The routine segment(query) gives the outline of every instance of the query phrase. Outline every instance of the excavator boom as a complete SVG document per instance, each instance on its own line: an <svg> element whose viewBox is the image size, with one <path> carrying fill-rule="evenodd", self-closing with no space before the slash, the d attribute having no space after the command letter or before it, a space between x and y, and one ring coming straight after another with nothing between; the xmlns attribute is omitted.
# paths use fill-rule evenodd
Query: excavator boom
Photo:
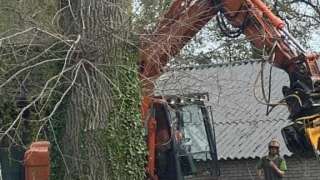
<svg viewBox="0 0 320 180"><path fill-rule="evenodd" d="M284 97L283 101L287 104L290 114L289 119L294 123L282 130L283 137L290 151L301 154L307 151L320 151L320 85L320 73L318 64L319 54L313 53L308 53L290 33L285 29L285 24L279 17L275 16L265 3L260 0L174 0L168 10L161 18L152 34L143 34L141 38L140 61L140 76L143 87L143 115L147 114L154 91L154 80L160 76L165 69L168 61L178 53L202 27L206 25L213 17L217 17L217 21L223 33L230 37L234 37L235 35L244 34L246 38L254 48L263 52L264 57L268 55L267 61L274 66L284 70L288 74L290 81L290 87L283 86L283 92ZM149 174L154 167L154 163L149 161L148 166ZM232 25L237 31L232 31L227 23ZM155 150L153 145L148 144L153 148L149 148L149 152ZM154 124L148 128L154 128Z"/></svg>
<svg viewBox="0 0 320 180"><path fill-rule="evenodd" d="M167 12L161 19L152 34L143 34L141 37L140 60L139 64L140 66L140 76L143 84L143 88L144 95L148 95L153 94L153 81L161 75L169 59L177 54L192 37L204 26L208 23L208 21L214 17L219 9L215 7L213 1L209 0L199 0L195 1L185 0L175 0L172 4Z"/></svg>
<svg viewBox="0 0 320 180"><path fill-rule="evenodd" d="M172 4L167 12L161 19L156 27L155 31L151 34L145 34L141 36L140 63L140 70L141 78L144 83L145 94L152 94L153 90L152 81L160 76L169 59L177 54L192 37L215 16L219 13L223 14L234 27L240 28L242 32L255 48L260 49L273 50L275 56L271 63L289 73L293 73L297 70L296 63L298 54L305 53L300 44L285 30L284 23L281 19L274 15L262 1L258 0L175 0ZM313 61L319 57L313 54L306 54L307 57L305 62L307 67L312 74L313 78L319 80L319 72Z"/></svg>

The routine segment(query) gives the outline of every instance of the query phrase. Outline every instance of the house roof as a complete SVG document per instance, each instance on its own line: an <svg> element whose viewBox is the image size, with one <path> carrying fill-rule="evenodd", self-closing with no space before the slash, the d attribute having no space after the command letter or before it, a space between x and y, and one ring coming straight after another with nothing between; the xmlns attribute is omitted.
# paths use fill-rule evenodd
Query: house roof
<svg viewBox="0 0 320 180"><path fill-rule="evenodd" d="M197 93L208 92L210 97L209 101L207 105L211 106L213 111L213 120L215 125L215 129L218 155L220 159L236 159L261 157L267 154L267 143L273 138L279 139L281 146L281 154L288 156L292 155L285 146L281 133L281 129L291 123L286 119L289 115L286 106L278 106L268 115L266 115L267 106L259 102L257 99L263 99L261 84L259 73L263 62L246 62L239 64L205 65L194 67L189 67L174 69L169 71L162 76L157 84L157 89L156 93L160 95ZM281 89L283 85L289 85L289 80L287 74L283 71L276 68L272 68L271 83L271 102L278 102L282 97L282 93ZM263 74L264 88L268 97L270 65L266 64L263 69Z"/></svg>

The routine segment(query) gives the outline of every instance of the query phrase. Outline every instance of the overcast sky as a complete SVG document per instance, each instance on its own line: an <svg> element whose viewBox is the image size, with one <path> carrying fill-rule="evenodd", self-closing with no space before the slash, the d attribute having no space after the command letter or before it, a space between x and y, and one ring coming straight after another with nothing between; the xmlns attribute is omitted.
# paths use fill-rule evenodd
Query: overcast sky
<svg viewBox="0 0 320 180"><path fill-rule="evenodd" d="M320 28L319 26L319 30L314 33L311 40L310 41L310 46L313 51L315 51L320 52Z"/></svg>

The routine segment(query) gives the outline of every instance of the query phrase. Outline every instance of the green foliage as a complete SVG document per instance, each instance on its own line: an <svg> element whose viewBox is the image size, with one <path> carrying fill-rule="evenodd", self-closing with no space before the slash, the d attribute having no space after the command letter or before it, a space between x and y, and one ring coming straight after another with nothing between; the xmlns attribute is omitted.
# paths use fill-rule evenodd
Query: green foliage
<svg viewBox="0 0 320 180"><path fill-rule="evenodd" d="M112 56L116 59L124 57L119 64L113 64L115 68L103 73L108 74L113 74L110 78L116 86L111 96L113 104L113 110L108 115L108 121L106 129L95 130L94 134L95 138L90 139L90 136L83 129L81 136L86 136L87 139L80 142L82 147L80 154L84 153L88 153L84 143L90 141L103 142L105 160L108 165L108 176L112 179L144 179L145 173L144 169L146 161L146 147L144 133L144 129L140 115L140 87L136 64L137 56L132 57L125 52L125 48L118 47L116 43L116 49L108 49L108 51L116 51ZM57 74L60 70L69 47L62 45L64 43L56 42L56 38L48 37L45 33L37 31L30 31L18 37L14 37L3 41L0 48L1 57L0 66L0 85L18 71L26 67L48 60L57 59L57 61L52 61L26 70L9 83L1 90L0 103L0 117L1 128L4 128L14 120L21 109L17 108L15 102L16 95L20 93L21 84L22 80L27 91L27 97L28 102L34 100L40 93L44 85L49 79ZM55 84L55 80L48 84L48 89L44 91L44 96L30 108L31 114L27 126L20 124L24 129L18 132L24 133L20 136L28 139L26 145L37 138L51 141L51 175L50 179L56 180L65 178L66 168L62 158L60 150L64 147L68 147L68 144L63 144L62 139L64 136L67 119L66 115L69 108L68 98L65 99L50 121L45 120L38 122L39 119L43 119L52 111L53 107L65 90L64 86L71 84L68 78L71 73L65 75L57 85L56 89L52 92L52 96L48 98L51 89ZM1 11L0 24L0 32L9 31L3 35L13 34L24 30L30 27L37 27L54 34L57 19L53 20L54 24L51 23L57 9L55 0L44 1L38 0L30 0L12 1L0 0L0 4L6 8L6 13ZM89 155L80 156L85 160ZM132 54L137 52L136 48Z"/></svg>
<svg viewBox="0 0 320 180"><path fill-rule="evenodd" d="M62 140L64 134L66 121L66 102L68 102L68 97L60 107L56 114L53 116L51 125L48 125L48 138L51 143L50 156L51 162L50 164L51 168L50 179L53 180L62 180L65 173L65 165L63 162L62 156L61 154Z"/></svg>
<svg viewBox="0 0 320 180"><path fill-rule="evenodd" d="M22 109L17 106L16 96L6 90L2 90L0 94L0 128L3 133L9 129L11 130L8 133L2 140L0 143L0 146L4 147L8 147L12 145L20 146L24 148L29 145L36 136L39 124L36 122L30 122L29 119L34 117L34 113L31 113L29 109L25 111L21 117L17 119L19 113ZM11 126L16 119L16 123L11 128ZM28 114L28 118L23 117L26 114Z"/></svg>
<svg viewBox="0 0 320 180"><path fill-rule="evenodd" d="M137 180L144 179L145 173L144 169L146 158L146 146L144 136L144 130L140 115L140 111L139 107L141 99L139 88L138 74L137 74L135 65L128 68L121 68L117 69L117 83L121 92L115 91L117 99L115 97L113 110L110 115L107 128L104 134L104 137L106 149L107 160L110 167L110 179Z"/></svg>
<svg viewBox="0 0 320 180"><path fill-rule="evenodd" d="M53 23L52 25L52 20L56 12L57 8L57 0L24 0L16 1L0 0L0 32L11 31L15 31L23 29L30 27L36 27L46 29L46 30L55 28Z"/></svg>
<svg viewBox="0 0 320 180"><path fill-rule="evenodd" d="M12 144L23 145L26 149L32 141L41 140L49 140L51 143L51 179L61 179L64 173L64 165L62 162L61 154L56 143L61 144L62 137L64 132L65 118L64 104L61 106L51 120L52 126L50 125L49 121L38 121L49 114L60 97L58 90L64 87L58 86L57 91L53 92L51 97L49 98L45 95L42 100L38 101L28 109L29 115L28 119L19 119L19 122L14 126L14 130L9 134L14 137L15 143L6 138L1 143L2 146L8 146ZM55 61L38 66L37 66L20 74L0 90L0 126L3 131L9 128L9 127L17 117L21 109L17 107L16 99L24 88L25 91L26 105L39 95L44 85L52 76L56 75L63 65L63 61ZM45 60L63 58L66 53L66 47L60 43L51 42L48 38L46 44L54 43L49 49L47 45L41 46L27 46L16 44L3 43L0 52L3 54L0 63L0 84L4 83L11 76L18 71L27 66L32 65ZM49 91L53 84L52 82L45 92ZM25 61L32 58L33 60L28 63Z"/></svg>
<svg viewBox="0 0 320 180"><path fill-rule="evenodd" d="M11 123L16 116L17 116L18 112L16 107L15 106L14 102L10 101L3 95L4 94L0 95L0 121L1 131L5 131L11 124ZM9 146L10 142L9 139L5 138L4 141L1 142L1 146Z"/></svg>

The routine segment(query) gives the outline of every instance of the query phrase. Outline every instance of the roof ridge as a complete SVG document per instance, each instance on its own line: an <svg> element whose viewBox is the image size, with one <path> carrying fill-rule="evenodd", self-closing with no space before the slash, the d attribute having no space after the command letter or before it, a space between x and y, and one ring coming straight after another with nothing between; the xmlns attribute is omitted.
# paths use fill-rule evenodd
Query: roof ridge
<svg viewBox="0 0 320 180"><path fill-rule="evenodd" d="M221 67L226 66L224 67L233 66L238 66L245 65L249 63L251 64L256 63L260 63L266 61L262 59L249 59L251 60L237 61L230 62L224 63L211 63L207 64L193 65L182 65L175 67L168 68L168 71L183 70L203 69L208 68L212 68Z"/></svg>
<svg viewBox="0 0 320 180"><path fill-rule="evenodd" d="M218 122L214 122L215 125L226 125L239 124L254 123L269 122L275 122L284 121L288 121L290 120L279 118L281 119L272 119L256 120L252 121L248 120L242 120L230 121Z"/></svg>

